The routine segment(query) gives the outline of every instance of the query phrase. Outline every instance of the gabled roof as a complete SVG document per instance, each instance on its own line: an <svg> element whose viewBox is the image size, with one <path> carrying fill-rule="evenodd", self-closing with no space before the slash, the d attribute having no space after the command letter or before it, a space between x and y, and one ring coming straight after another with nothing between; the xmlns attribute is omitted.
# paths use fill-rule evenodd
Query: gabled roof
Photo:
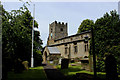
<svg viewBox="0 0 120 80"><path fill-rule="evenodd" d="M50 54L61 54L57 47L47 47L49 51Z"/></svg>

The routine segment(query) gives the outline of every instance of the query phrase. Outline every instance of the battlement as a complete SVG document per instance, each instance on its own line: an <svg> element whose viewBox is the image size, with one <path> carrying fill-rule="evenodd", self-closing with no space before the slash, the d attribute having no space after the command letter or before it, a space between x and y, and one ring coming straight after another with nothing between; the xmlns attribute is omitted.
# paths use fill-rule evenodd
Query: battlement
<svg viewBox="0 0 120 80"><path fill-rule="evenodd" d="M67 23L54 21L54 22L50 24L52 25L54 24L57 25L67 26Z"/></svg>

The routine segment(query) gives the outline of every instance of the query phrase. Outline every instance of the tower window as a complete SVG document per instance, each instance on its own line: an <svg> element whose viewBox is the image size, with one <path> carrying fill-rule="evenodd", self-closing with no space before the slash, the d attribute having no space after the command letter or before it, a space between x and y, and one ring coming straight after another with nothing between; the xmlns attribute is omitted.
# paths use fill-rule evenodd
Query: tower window
<svg viewBox="0 0 120 80"><path fill-rule="evenodd" d="M52 34L52 30L51 28L51 32Z"/></svg>
<svg viewBox="0 0 120 80"><path fill-rule="evenodd" d="M63 28L61 28L60 31L63 31Z"/></svg>

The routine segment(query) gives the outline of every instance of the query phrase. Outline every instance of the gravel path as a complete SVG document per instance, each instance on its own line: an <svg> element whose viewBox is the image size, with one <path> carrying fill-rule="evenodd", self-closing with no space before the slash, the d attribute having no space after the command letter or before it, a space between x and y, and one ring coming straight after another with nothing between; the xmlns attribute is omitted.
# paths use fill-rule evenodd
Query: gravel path
<svg viewBox="0 0 120 80"><path fill-rule="evenodd" d="M50 80L66 80L64 75L56 69L51 65L49 64L45 64L47 65L43 66L46 74L47 75L47 79Z"/></svg>

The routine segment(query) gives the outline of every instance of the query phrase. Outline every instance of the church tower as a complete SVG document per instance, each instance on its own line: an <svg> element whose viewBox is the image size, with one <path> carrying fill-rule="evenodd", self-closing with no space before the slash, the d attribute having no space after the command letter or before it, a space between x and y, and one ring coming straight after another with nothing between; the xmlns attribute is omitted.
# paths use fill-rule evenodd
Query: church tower
<svg viewBox="0 0 120 80"><path fill-rule="evenodd" d="M67 27L67 23L61 22L63 23L59 22L56 21L50 24L49 25L49 33L47 45L54 44L54 40L57 39L58 39L68 36Z"/></svg>

